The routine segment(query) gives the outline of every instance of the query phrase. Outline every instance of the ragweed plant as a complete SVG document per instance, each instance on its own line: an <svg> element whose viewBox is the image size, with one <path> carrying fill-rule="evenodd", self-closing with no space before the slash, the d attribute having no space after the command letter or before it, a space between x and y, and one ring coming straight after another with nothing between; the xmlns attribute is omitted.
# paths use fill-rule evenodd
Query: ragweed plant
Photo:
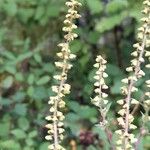
<svg viewBox="0 0 150 150"><path fill-rule="evenodd" d="M68 71L71 69L72 65L70 64L70 60L74 59L76 56L73 54L71 54L70 47L70 42L77 38L77 34L72 31L78 27L74 24L74 20L80 17L77 10L78 7L81 6L81 2L80 4L77 0L71 0L67 2L66 1L66 6L69 8L67 13L66 18L64 21L64 25L63 30L66 34L64 36L64 42L63 42L58 45L61 49L61 50L57 55L61 60L57 62L55 62L56 67L59 69L60 69L60 73L58 75L54 75L54 80L55 78L58 82L58 84L53 86L52 85L52 90L55 94L56 92L55 96L51 96L49 101L48 102L49 105L51 106L49 112L50 110L50 115L46 117L46 120L50 122L50 123L46 125L46 128L48 128L48 134L45 138L50 141L51 141L51 143L48 147L48 149L57 150L66 150L60 144L64 137L63 133L64 131L63 124L64 126L63 121L65 117L61 111L61 109L65 107L65 103L64 99L65 95L70 93L70 85L66 83Z"/></svg>
<svg viewBox="0 0 150 150"><path fill-rule="evenodd" d="M136 87L136 82L145 75L145 74L141 68L142 63L144 63L144 53L146 56L148 52L145 49L149 46L149 42L148 38L150 33L150 0L145 0L143 3L145 7L143 11L141 12L145 15L144 16L141 20L143 24L142 25L138 30L138 41L140 41L132 46L135 48L135 51L130 54L134 57L131 61L131 66L126 69L127 72L129 72L129 76L121 81L125 85L120 89L122 89L122 93L125 97L125 98L118 101L118 105L119 103L122 107L122 109L118 112L120 116L118 119L117 118L119 124L122 128L121 130L117 130L116 133L118 134L119 138L119 139L117 142L117 149L120 150L128 150L133 149L133 143L134 145L137 140L135 137L135 135L130 132L128 131L130 131L137 128L133 123L134 119L134 117L131 113L131 111L130 106L139 103L138 100L134 99L132 96L132 94L138 90Z"/></svg>
<svg viewBox="0 0 150 150"><path fill-rule="evenodd" d="M95 68L97 69L96 74L94 77L94 79L97 81L94 83L95 89L94 91L96 96L92 99L91 100L92 103L97 107L98 107L98 109L100 113L100 120L99 125L101 129L103 129L107 136L107 138L113 150L114 148L112 142L111 135L110 135L111 133L109 129L108 130L108 125L107 114L109 110L111 103L109 103L108 99L107 101L108 94L104 92L104 91L108 89L108 87L105 82L105 78L109 77L107 76L109 75L105 72L106 68L107 61L100 55L96 57L96 63L94 65Z"/></svg>
<svg viewBox="0 0 150 150"><path fill-rule="evenodd" d="M95 74L94 79L97 81L94 84L95 88L96 87L94 91L96 94L96 96L92 99L91 100L92 103L96 106L97 106L101 115L101 119L100 123L99 123L101 127L105 129L107 125L108 121L107 123L106 115L108 111L106 106L108 105L108 100L106 99L108 96L109 95L102 91L108 89L108 87L105 82L104 78L107 78L108 76L106 72L105 73L106 67L107 60L106 62L106 60L102 58L103 57L99 55L96 59L96 63L94 65L95 68L97 68L96 75Z"/></svg>

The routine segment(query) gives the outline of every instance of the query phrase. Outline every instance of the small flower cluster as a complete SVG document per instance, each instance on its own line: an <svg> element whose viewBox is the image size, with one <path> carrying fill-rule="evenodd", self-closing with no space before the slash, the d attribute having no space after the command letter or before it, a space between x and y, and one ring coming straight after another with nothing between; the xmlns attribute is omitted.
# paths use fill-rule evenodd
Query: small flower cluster
<svg viewBox="0 0 150 150"><path fill-rule="evenodd" d="M144 120L143 121L145 122L150 121L149 110L150 112L150 80L148 80L144 83L146 83L146 86L148 90L145 92L145 98L146 98L143 103L144 104L145 114L143 117L145 118L143 118ZM150 51L146 51L145 56L146 57L148 58L148 62L150 62ZM145 67L149 69L150 68L150 64L148 63Z"/></svg>
<svg viewBox="0 0 150 150"><path fill-rule="evenodd" d="M77 1L78 0L71 0L65 3L68 8L68 12L64 21L64 23L65 27L63 27L63 31L67 34L64 35L65 42L61 43L58 45L61 49L61 51L56 55L62 60L54 63L59 70L60 73L56 75L54 75L54 79L57 80L58 84L54 86L52 86L52 90L55 94L55 96L51 96L49 101L48 102L48 103L51 107L49 111L50 111L50 115L46 117L46 120L50 122L50 123L46 125L46 128L48 128L48 134L45 138L53 143L48 146L48 149L55 150L65 150L60 144L64 137L63 133L64 131L63 124L64 126L63 121L65 117L61 111L65 106L65 101L63 100L65 96L65 95L70 93L70 85L66 83L68 71L71 69L72 65L68 62L71 60L75 58L76 56L70 52L70 42L74 40L77 36L78 35L72 31L78 27L73 23L75 19L79 18L80 16L77 11L76 9L82 4Z"/></svg>
<svg viewBox="0 0 150 150"><path fill-rule="evenodd" d="M100 122L100 126L103 128L105 128L107 124L106 115L108 110L107 109L108 100L105 99L108 97L108 96L109 95L102 91L108 89L108 87L105 82L105 78L109 77L108 76L106 72L105 74L106 66L107 61L106 60L102 58L103 57L99 55L96 59L96 63L94 65L95 68L97 68L96 75L95 74L94 79L97 81L94 84L95 88L96 86L95 90L94 90L97 95L96 96L96 97L91 100L94 105L98 107L101 115L102 121Z"/></svg>
<svg viewBox="0 0 150 150"><path fill-rule="evenodd" d="M117 119L119 124L122 128L121 130L117 130L116 133L120 138L117 142L117 150L123 150L121 149L128 150L133 149L133 146L132 146L136 141L137 140L133 134L128 132L130 130L138 128L133 124L134 118L134 116L129 112L131 111L130 108L131 105L135 105L139 103L137 99L132 98L132 93L133 93L139 90L135 87L135 83L142 77L146 75L145 74L141 68L141 64L144 63L144 52L146 56L147 55L150 55L150 53L144 49L149 46L150 40L149 42L148 37L150 33L149 24L150 26L150 0L146 0L142 3L146 6L142 12L143 13L145 17L144 16L141 20L143 23L142 28L141 26L138 30L138 40L140 41L132 46L135 48L135 51L130 54L134 57L131 61L131 66L126 69L126 71L130 73L129 77L122 80L122 83L125 85L120 89L122 90L122 94L125 95L125 99L118 100L117 103L122 106L122 109L117 113L121 116L118 118ZM150 67L148 64L147 67Z"/></svg>
<svg viewBox="0 0 150 150"><path fill-rule="evenodd" d="M148 114L150 110L150 80L147 80L146 83L147 88L148 88L147 92L145 92L145 96L146 98L144 102L143 101L144 105L144 108L147 113L148 116L150 114ZM147 120L148 121L150 121L150 115Z"/></svg>

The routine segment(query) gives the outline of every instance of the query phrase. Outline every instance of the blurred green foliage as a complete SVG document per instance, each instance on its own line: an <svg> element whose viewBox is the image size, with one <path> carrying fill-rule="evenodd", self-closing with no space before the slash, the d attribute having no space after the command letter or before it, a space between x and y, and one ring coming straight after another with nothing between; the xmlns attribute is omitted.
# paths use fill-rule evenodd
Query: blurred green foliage
<svg viewBox="0 0 150 150"><path fill-rule="evenodd" d="M1 118L0 125L0 149L5 150L47 150L47 144L44 139L47 130L44 128L45 122L44 118L48 112L49 107L47 104L48 98L51 94L51 86L54 82L52 76L57 72L53 64L56 59L55 54L58 50L56 45L62 40L63 34L61 30L64 17L67 8L64 6L65 0L58 1L54 0L0 0L0 114ZM120 80L125 76L125 67L129 65L130 55L135 38L136 30L139 24L141 5L141 0L81 0L83 6L80 11L82 18L77 21L79 28L77 31L81 37L72 43L71 48L73 53L77 54L77 59L73 62L74 66L69 75L68 81L72 86L72 92L70 96L66 98L67 107L64 111L66 115L65 125L67 134L64 143L65 147L70 148L69 142L72 140L76 141L78 150L84 149L84 141L80 140L80 134L90 131L93 136L98 136L94 143L89 143L88 150L97 150L97 143L105 150L109 149L109 145L107 141L104 133L95 126L98 120L98 114L94 106L90 102L90 98L93 94L93 75L95 71L92 66L96 55L101 54L105 56L109 62L107 72L110 75L106 82L111 86L107 92L110 94L109 100L113 101L109 115L112 130L116 130L116 123L115 119L117 110L119 109L115 102L121 97L119 88L121 84ZM136 85L141 89L135 95L138 99L143 93L143 83L150 74L147 70L147 76ZM150 148L149 141L150 137L144 137L140 150ZM141 115L138 109L136 120L137 125L141 126L139 116Z"/></svg>

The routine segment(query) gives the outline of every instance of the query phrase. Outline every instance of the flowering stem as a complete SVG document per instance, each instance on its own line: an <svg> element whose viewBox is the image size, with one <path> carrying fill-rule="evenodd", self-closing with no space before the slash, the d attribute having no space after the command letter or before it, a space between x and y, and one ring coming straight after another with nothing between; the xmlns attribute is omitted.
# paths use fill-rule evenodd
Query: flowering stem
<svg viewBox="0 0 150 150"><path fill-rule="evenodd" d="M58 104L58 103L60 100L60 96L59 96L62 90L62 87L65 82L65 81L66 80L62 79L59 86L58 95L57 94L58 98L59 99L55 100L54 105L54 111L55 109L53 116L55 118L57 118ZM57 150L58 144L59 144L58 135L58 131L57 120L54 120L53 124L54 126L54 148ZM66 65L62 65L64 66L62 72L62 74L60 75L62 75L66 72L67 75L68 71L66 67ZM64 64L66 64L66 60L64 58Z"/></svg>
<svg viewBox="0 0 150 150"><path fill-rule="evenodd" d="M133 79L131 79L129 84L128 87L128 92L127 96L125 100L126 104L125 124L125 135L128 135L129 127L129 120L130 108L130 104L131 100L132 88L135 86L133 85L137 82ZM134 76L136 77L138 76L138 72L140 71L141 62L140 59L143 58L145 48L146 40L146 33L148 29L148 25L145 29L143 38L142 43L142 48L140 52L137 64L135 68ZM128 140L128 136L125 136L124 143L124 150L127 150L126 145L127 147Z"/></svg>

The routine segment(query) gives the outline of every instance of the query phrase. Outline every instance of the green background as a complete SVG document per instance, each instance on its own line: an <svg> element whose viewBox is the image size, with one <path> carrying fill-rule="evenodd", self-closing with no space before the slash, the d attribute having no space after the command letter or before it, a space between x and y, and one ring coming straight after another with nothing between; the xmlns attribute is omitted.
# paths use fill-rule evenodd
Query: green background
<svg viewBox="0 0 150 150"><path fill-rule="evenodd" d="M44 118L48 113L49 107L47 104L49 96L52 94L51 87L55 82L52 77L57 71L53 63L58 59L54 55L59 51L57 44L63 40L62 23L66 13L65 0L0 0L0 119L0 150L47 150L47 144L44 138L46 134L46 130L44 126L46 123ZM104 133L95 125L98 121L98 113L96 108L90 103L90 97L93 97L93 76L95 72L93 65L95 61L96 55L101 54L108 60L107 72L110 76L107 79L109 98L112 104L108 117L112 131L116 130L117 124L116 120L117 112L120 108L115 102L122 97L120 92L121 80L126 75L125 68L130 65L130 54L133 44L136 40L137 29L141 15L142 4L140 0L80 0L83 5L79 11L82 16L76 23L79 27L77 31L80 37L70 44L72 52L77 55L77 59L73 63L74 67L69 74L68 82L72 87L72 93L65 99L67 106L64 112L66 115L65 125L66 133L64 144L67 149L70 149L70 141L73 140L76 142L78 150L87 148L89 150L96 150L100 148L106 150L110 149ZM140 91L133 96L139 100L143 92L145 79L149 79L150 73L145 69L147 75L136 84ZM89 142L88 148L84 146L84 141L81 140L81 134L86 135L90 133L95 142ZM150 148L149 142L150 137L146 136L142 141L139 148L141 150ZM144 110L141 107L135 114L135 122L140 128L141 124L140 111Z"/></svg>

